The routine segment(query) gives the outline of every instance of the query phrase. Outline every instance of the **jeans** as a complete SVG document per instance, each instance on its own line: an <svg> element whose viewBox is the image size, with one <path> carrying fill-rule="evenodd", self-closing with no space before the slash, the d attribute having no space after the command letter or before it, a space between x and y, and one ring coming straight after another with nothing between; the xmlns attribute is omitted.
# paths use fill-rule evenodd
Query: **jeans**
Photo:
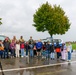
<svg viewBox="0 0 76 75"><path fill-rule="evenodd" d="M50 51L48 50L44 51L46 52L46 58L49 58L50 54Z"/></svg>
<svg viewBox="0 0 76 75"><path fill-rule="evenodd" d="M3 52L4 51L0 50L0 55L2 59L3 53Z"/></svg>
<svg viewBox="0 0 76 75"><path fill-rule="evenodd" d="M68 52L68 60L71 60L71 52Z"/></svg>
<svg viewBox="0 0 76 75"><path fill-rule="evenodd" d="M15 58L15 49L11 49L11 56L14 56Z"/></svg>
<svg viewBox="0 0 76 75"><path fill-rule="evenodd" d="M57 52L57 58L58 60L61 55L61 53L59 52Z"/></svg>
<svg viewBox="0 0 76 75"><path fill-rule="evenodd" d="M54 59L55 57L54 56L54 52L51 52L50 58Z"/></svg>
<svg viewBox="0 0 76 75"><path fill-rule="evenodd" d="M9 55L9 50L7 49L5 50L4 51L4 58L7 57L8 59Z"/></svg>
<svg viewBox="0 0 76 75"><path fill-rule="evenodd" d="M24 49L21 49L21 56L24 56Z"/></svg>
<svg viewBox="0 0 76 75"><path fill-rule="evenodd" d="M34 57L33 56L34 54L33 53L33 49L30 49L30 56Z"/></svg>
<svg viewBox="0 0 76 75"><path fill-rule="evenodd" d="M28 49L26 49L26 57L28 54Z"/></svg>

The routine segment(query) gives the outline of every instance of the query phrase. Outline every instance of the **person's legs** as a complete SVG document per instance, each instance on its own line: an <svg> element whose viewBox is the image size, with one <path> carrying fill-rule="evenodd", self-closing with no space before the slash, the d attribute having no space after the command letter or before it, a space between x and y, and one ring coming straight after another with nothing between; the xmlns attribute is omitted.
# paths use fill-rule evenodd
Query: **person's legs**
<svg viewBox="0 0 76 75"><path fill-rule="evenodd" d="M5 49L4 52L4 58L7 57L5 58L9 58L9 54L8 51L9 53L8 49Z"/></svg>
<svg viewBox="0 0 76 75"><path fill-rule="evenodd" d="M23 51L21 48L21 57L23 57L23 53L22 55Z"/></svg>
<svg viewBox="0 0 76 75"><path fill-rule="evenodd" d="M26 49L26 56L28 56L28 49Z"/></svg>
<svg viewBox="0 0 76 75"><path fill-rule="evenodd" d="M51 57L50 55L51 59L54 59L54 52L51 52Z"/></svg>
<svg viewBox="0 0 76 75"><path fill-rule="evenodd" d="M39 49L39 56L41 56L41 49Z"/></svg>
<svg viewBox="0 0 76 75"><path fill-rule="evenodd" d="M52 60L52 53L51 51L50 57Z"/></svg>
<svg viewBox="0 0 76 75"><path fill-rule="evenodd" d="M65 60L66 60L66 54L64 50L63 53L62 59Z"/></svg>
<svg viewBox="0 0 76 75"><path fill-rule="evenodd" d="M21 57L24 57L24 49L21 49Z"/></svg>
<svg viewBox="0 0 76 75"><path fill-rule="evenodd" d="M39 56L41 56L41 52L39 52Z"/></svg>
<svg viewBox="0 0 76 75"><path fill-rule="evenodd" d="M57 52L57 59L59 59L59 52Z"/></svg>
<svg viewBox="0 0 76 75"><path fill-rule="evenodd" d="M11 48L11 57L13 57L13 50Z"/></svg>
<svg viewBox="0 0 76 75"><path fill-rule="evenodd" d="M53 51L52 53L52 58L54 59L55 58L54 53Z"/></svg>
<svg viewBox="0 0 76 75"><path fill-rule="evenodd" d="M32 58L34 56L33 49L32 50Z"/></svg>
<svg viewBox="0 0 76 75"><path fill-rule="evenodd" d="M47 51L47 58L49 58L49 50L45 50Z"/></svg>
<svg viewBox="0 0 76 75"><path fill-rule="evenodd" d="M12 56L15 57L15 50L13 48L12 52Z"/></svg>
<svg viewBox="0 0 76 75"><path fill-rule="evenodd" d="M39 49L37 49L37 56L39 56Z"/></svg>
<svg viewBox="0 0 76 75"><path fill-rule="evenodd" d="M18 57L18 53L16 48L15 55L16 53L16 57Z"/></svg>
<svg viewBox="0 0 76 75"><path fill-rule="evenodd" d="M15 50L14 48L14 57L16 57Z"/></svg>
<svg viewBox="0 0 76 75"><path fill-rule="evenodd" d="M71 60L71 54L72 53L68 52L68 60Z"/></svg>
<svg viewBox="0 0 76 75"><path fill-rule="evenodd" d="M3 57L4 55L4 60L6 56L5 57L6 53L6 51L4 49Z"/></svg>
<svg viewBox="0 0 76 75"><path fill-rule="evenodd" d="M37 55L38 57L39 53L37 50Z"/></svg>
<svg viewBox="0 0 76 75"><path fill-rule="evenodd" d="M34 50L30 49L30 56L33 57L33 51Z"/></svg>
<svg viewBox="0 0 76 75"><path fill-rule="evenodd" d="M5 50L7 51L7 58L9 58L9 50Z"/></svg>
<svg viewBox="0 0 76 75"><path fill-rule="evenodd" d="M3 51L1 51L1 58L3 58Z"/></svg>
<svg viewBox="0 0 76 75"><path fill-rule="evenodd" d="M17 50L17 54L19 58L20 55L19 50Z"/></svg>
<svg viewBox="0 0 76 75"><path fill-rule="evenodd" d="M36 54L36 50L33 50L34 56L38 55Z"/></svg>

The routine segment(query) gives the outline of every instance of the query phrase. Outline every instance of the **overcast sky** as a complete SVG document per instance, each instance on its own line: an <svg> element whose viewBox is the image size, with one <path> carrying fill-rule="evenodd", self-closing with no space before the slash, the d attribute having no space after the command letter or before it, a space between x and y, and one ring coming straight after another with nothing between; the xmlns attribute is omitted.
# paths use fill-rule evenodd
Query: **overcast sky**
<svg viewBox="0 0 76 75"><path fill-rule="evenodd" d="M71 1L73 0L0 0L0 16L2 19L2 23L3 23L0 27L0 34L3 34L9 36L11 39L15 34L18 39L21 35L23 36L25 40L28 40L30 36L34 37L32 38L35 39L45 38L50 36L47 32L41 33L43 32L37 32L35 28L35 27L32 26L33 22L33 15L40 6L41 5L47 1L52 5L57 4L55 5L60 5L62 7L66 14L69 18L71 25L70 29L66 33L65 35L54 35L54 38L61 38L65 41L71 41L69 40L74 41L76 40L76 20L75 22L76 18L76 7L75 9L76 4L76 0Z"/></svg>

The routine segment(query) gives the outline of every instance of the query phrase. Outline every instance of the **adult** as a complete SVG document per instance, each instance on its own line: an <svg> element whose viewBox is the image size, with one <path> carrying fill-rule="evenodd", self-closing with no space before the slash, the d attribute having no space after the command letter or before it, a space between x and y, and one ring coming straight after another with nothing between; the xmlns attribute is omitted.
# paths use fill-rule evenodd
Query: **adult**
<svg viewBox="0 0 76 75"><path fill-rule="evenodd" d="M37 56L41 56L41 50L43 45L41 41L42 40L38 40L38 42L36 44L37 52Z"/></svg>
<svg viewBox="0 0 76 75"><path fill-rule="evenodd" d="M23 36L20 36L19 43L20 41L20 43L24 41Z"/></svg>
<svg viewBox="0 0 76 75"><path fill-rule="evenodd" d="M54 50L55 50L54 43L52 43L50 51L51 55L51 59L54 60L55 59L55 55Z"/></svg>
<svg viewBox="0 0 76 75"><path fill-rule="evenodd" d="M29 44L34 44L34 40L33 40L31 35L29 41L28 39Z"/></svg>
<svg viewBox="0 0 76 75"><path fill-rule="evenodd" d="M34 56L38 55L37 54L37 53L36 49L37 51L36 46L36 40L34 40L34 49L33 47L34 52Z"/></svg>
<svg viewBox="0 0 76 75"><path fill-rule="evenodd" d="M20 36L19 43L20 41L20 56L23 57L24 57L24 53L25 43L25 39L24 41L23 36Z"/></svg>
<svg viewBox="0 0 76 75"><path fill-rule="evenodd" d="M29 44L27 41L25 45L26 53L26 57L28 57L29 49L30 49Z"/></svg>
<svg viewBox="0 0 76 75"><path fill-rule="evenodd" d="M15 55L16 44L13 39L12 42L10 44L11 56L12 59L13 57L14 59Z"/></svg>
<svg viewBox="0 0 76 75"><path fill-rule="evenodd" d="M55 48L57 55L57 57L58 61L61 55L61 45L60 47L59 42L57 42Z"/></svg>
<svg viewBox="0 0 76 75"><path fill-rule="evenodd" d="M16 35L15 37L14 35L12 40L16 43L17 39L16 40Z"/></svg>
<svg viewBox="0 0 76 75"><path fill-rule="evenodd" d="M9 58L9 53L10 47L10 43L8 38L5 38L4 42L3 40L4 50L4 58Z"/></svg>
<svg viewBox="0 0 76 75"><path fill-rule="evenodd" d="M0 57L3 58L3 53L4 47L1 39L0 42Z"/></svg>
<svg viewBox="0 0 76 75"><path fill-rule="evenodd" d="M20 44L18 40L17 39L16 44L15 51L16 49L15 53L16 51L16 57L19 57L20 56L19 52L20 48Z"/></svg>
<svg viewBox="0 0 76 75"><path fill-rule="evenodd" d="M43 45L43 47L42 47L45 52L47 46L47 42L44 42Z"/></svg>
<svg viewBox="0 0 76 75"><path fill-rule="evenodd" d="M72 47L71 42L69 42L67 47L68 57L68 61L71 61L71 59Z"/></svg>
<svg viewBox="0 0 76 75"><path fill-rule="evenodd" d="M33 57L34 55L33 49L34 47L34 40L33 40L31 35L29 41L28 39L30 50L30 56Z"/></svg>
<svg viewBox="0 0 76 75"><path fill-rule="evenodd" d="M45 46L45 48L47 52L46 56L49 58L49 56L51 48L50 42L48 41Z"/></svg>
<svg viewBox="0 0 76 75"><path fill-rule="evenodd" d="M20 47L21 53L21 57L24 57L25 55L25 50L24 52L25 48L25 43L23 39L20 43Z"/></svg>
<svg viewBox="0 0 76 75"><path fill-rule="evenodd" d="M67 60L66 59L66 47L65 43L63 43L61 49L61 56L63 61Z"/></svg>

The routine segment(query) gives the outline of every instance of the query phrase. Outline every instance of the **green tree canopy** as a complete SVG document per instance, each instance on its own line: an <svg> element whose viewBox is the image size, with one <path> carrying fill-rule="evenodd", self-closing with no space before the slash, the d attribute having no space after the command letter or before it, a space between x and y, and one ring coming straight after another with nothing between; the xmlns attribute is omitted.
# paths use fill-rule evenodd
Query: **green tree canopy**
<svg viewBox="0 0 76 75"><path fill-rule="evenodd" d="M1 17L0 19L0 26L2 24L1 20L3 19Z"/></svg>
<svg viewBox="0 0 76 75"><path fill-rule="evenodd" d="M37 9L34 15L33 14L33 19L34 23L33 26L36 27L37 32L38 31L43 31L41 32L48 31L48 32L52 37L53 33L54 35L57 34L61 34L61 35L66 33L64 32L67 32L70 27L69 19L68 18L65 14L65 13L61 7L60 8L60 4L59 6L55 5L52 6L52 5L47 2L46 3L41 5L38 9L38 11Z"/></svg>

